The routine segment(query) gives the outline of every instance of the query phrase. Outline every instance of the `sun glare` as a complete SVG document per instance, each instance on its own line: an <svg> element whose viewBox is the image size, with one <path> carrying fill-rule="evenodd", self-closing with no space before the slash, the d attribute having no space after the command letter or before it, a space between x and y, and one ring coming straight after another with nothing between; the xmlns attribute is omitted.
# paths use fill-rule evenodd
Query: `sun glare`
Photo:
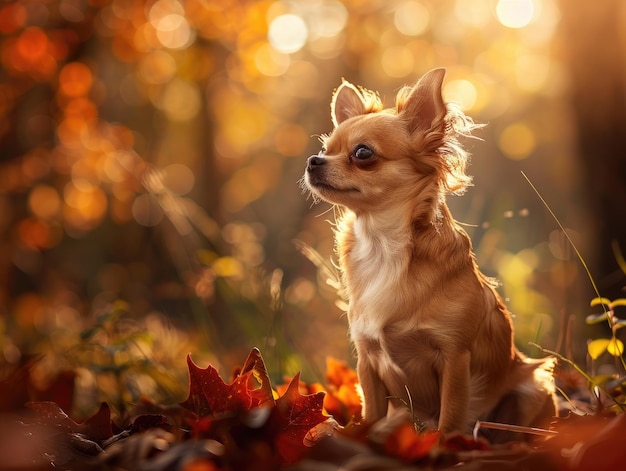
<svg viewBox="0 0 626 471"><path fill-rule="evenodd" d="M449 82L444 89L444 95L447 100L458 104L461 109L465 111L472 109L476 103L478 97L477 90L473 83L468 80L462 79L457 79Z"/></svg>
<svg viewBox="0 0 626 471"><path fill-rule="evenodd" d="M300 16L292 14L285 14L277 17L269 24L268 39L273 48L282 53L293 53L299 51L306 43L308 36L308 29L304 21Z"/></svg>
<svg viewBox="0 0 626 471"><path fill-rule="evenodd" d="M535 8L532 0L499 0L496 7L496 14L501 24L510 28L522 28L528 25L533 19L535 12Z"/></svg>

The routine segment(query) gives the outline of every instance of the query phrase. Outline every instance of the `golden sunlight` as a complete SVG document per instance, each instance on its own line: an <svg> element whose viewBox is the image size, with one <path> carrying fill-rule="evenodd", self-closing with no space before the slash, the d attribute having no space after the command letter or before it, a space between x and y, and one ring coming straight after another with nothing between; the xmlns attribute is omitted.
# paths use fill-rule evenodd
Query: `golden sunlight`
<svg viewBox="0 0 626 471"><path fill-rule="evenodd" d="M277 17L270 22L268 33L268 39L270 43L277 51L285 53L293 53L299 51L306 43L308 36L308 31L307 26L303 19L299 16L294 14L285 14Z"/></svg>
<svg viewBox="0 0 626 471"><path fill-rule="evenodd" d="M535 133L528 125L521 123L514 123L505 128L500 135L498 142L501 151L509 158L513 160L522 160L527 158L535 149L537 145L537 139Z"/></svg>
<svg viewBox="0 0 626 471"><path fill-rule="evenodd" d="M399 4L395 10L394 19L394 24L401 33L408 36L416 36L424 33L428 28L430 21L430 15L428 9L420 2L413 0L408 0Z"/></svg>
<svg viewBox="0 0 626 471"><path fill-rule="evenodd" d="M533 19L535 11L534 5L532 0L499 0L496 9L497 16L502 25L511 28L522 28L528 25Z"/></svg>
<svg viewBox="0 0 626 471"><path fill-rule="evenodd" d="M457 79L449 82L444 88L444 96L446 100L456 103L462 110L466 111L472 109L475 105L477 101L477 90L475 86L471 81L464 79Z"/></svg>

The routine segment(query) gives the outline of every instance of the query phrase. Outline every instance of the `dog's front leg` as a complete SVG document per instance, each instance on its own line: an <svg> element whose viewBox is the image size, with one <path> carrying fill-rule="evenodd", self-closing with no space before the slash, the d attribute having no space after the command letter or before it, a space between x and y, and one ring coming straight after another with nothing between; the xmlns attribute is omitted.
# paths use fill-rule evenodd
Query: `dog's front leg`
<svg viewBox="0 0 626 471"><path fill-rule="evenodd" d="M442 433L461 432L465 430L469 403L470 375L470 351L452 353L446 355L443 366L440 383L440 396L441 402L439 422L439 428Z"/></svg>
<svg viewBox="0 0 626 471"><path fill-rule="evenodd" d="M388 392L383 382L376 372L370 361L366 358L359 356L357 362L357 372L363 393L363 407L362 414L365 421L369 423L373 423L385 417L387 413L388 405Z"/></svg>

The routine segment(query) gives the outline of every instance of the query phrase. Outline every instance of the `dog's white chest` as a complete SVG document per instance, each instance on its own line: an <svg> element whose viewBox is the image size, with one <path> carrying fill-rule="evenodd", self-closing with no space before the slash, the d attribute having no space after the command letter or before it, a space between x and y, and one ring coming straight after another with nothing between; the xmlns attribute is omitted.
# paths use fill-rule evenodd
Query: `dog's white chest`
<svg viewBox="0 0 626 471"><path fill-rule="evenodd" d="M350 298L350 309L349 316L351 337L355 339L365 337L378 339L383 328L391 317L398 312L402 299L402 277L406 275L407 258L398 247L392 245L384 244L370 238L365 237L356 244L349 258L352 276L347 280Z"/></svg>

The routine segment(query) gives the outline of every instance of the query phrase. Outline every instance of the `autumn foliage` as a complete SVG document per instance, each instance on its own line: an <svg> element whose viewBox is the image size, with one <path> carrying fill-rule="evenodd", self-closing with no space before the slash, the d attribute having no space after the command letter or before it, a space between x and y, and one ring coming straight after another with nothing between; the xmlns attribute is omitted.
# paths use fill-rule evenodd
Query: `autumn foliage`
<svg viewBox="0 0 626 471"><path fill-rule="evenodd" d="M303 441L308 432L329 417L322 414L323 392L303 395L299 392L299 375L293 378L282 394L275 399L267 372L259 351L255 349L250 354L243 367L230 384L226 384L212 366L202 369L195 365L189 356L190 387L189 398L180 405L193 414L187 421L191 428L192 438L216 439L232 452L232 458L237 457L238 466L251 467L261 458L269 470L279 465L296 462L304 452Z"/></svg>
<svg viewBox="0 0 626 471"><path fill-rule="evenodd" d="M461 435L443 437L435 430L418 431L407 410L397 411L386 419L371 425L359 424L358 379L354 370L336 359L328 359L325 385L303 383L298 374L286 383L273 387L260 351L255 348L229 381L225 382L213 366L199 367L188 355L189 389L187 400L175 405L156 404L146 397L123 413L113 412L107 403L102 403L96 413L82 421L75 421L57 402L42 400L19 403L28 393L28 368L17 370L0 384L1 431L0 453L1 469L39 469L164 470L200 471L219 470L313 470L317 469L374 470L530 469L564 471L603 470L619 470L626 456L620 442L626 429L625 416L604 410L595 414L574 415L555 420L549 439L542 438L532 443L515 442L493 447L483 440ZM40 397L62 399L68 389L39 390ZM60 376L59 382L67 386L68 379Z"/></svg>

